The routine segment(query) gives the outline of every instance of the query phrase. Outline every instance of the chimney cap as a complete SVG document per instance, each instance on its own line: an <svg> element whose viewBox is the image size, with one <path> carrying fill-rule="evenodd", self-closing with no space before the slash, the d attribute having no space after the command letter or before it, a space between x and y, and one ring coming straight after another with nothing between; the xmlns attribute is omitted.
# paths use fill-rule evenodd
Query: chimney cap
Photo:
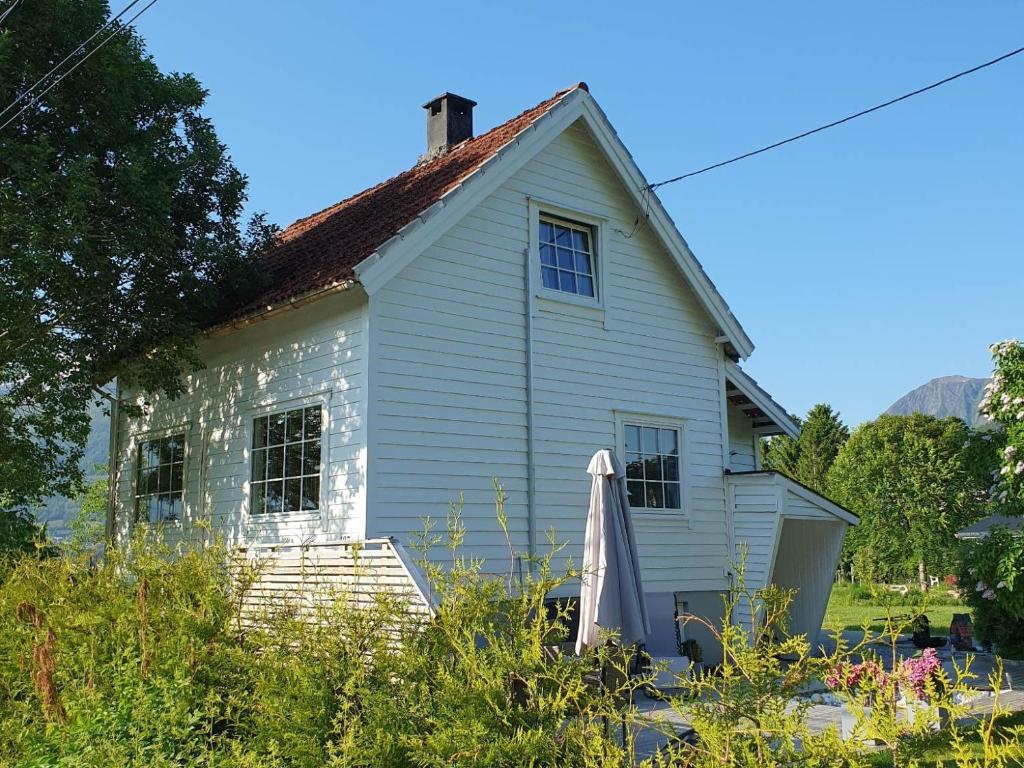
<svg viewBox="0 0 1024 768"><path fill-rule="evenodd" d="M462 106L475 107L477 102L447 91L423 104L422 107L426 109L442 101L449 101L457 106Z"/></svg>

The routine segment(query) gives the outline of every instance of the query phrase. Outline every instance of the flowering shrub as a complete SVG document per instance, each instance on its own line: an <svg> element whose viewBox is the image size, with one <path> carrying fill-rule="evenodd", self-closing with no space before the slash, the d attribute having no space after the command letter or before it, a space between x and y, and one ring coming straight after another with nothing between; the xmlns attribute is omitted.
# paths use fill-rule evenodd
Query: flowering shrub
<svg viewBox="0 0 1024 768"><path fill-rule="evenodd" d="M965 591L965 601L973 610L978 636L985 645L997 645L1001 654L1011 658L1024 658L1024 536L997 527L984 539L965 543L961 569L961 581L972 586Z"/></svg>
<svg viewBox="0 0 1024 768"><path fill-rule="evenodd" d="M929 648L924 650L921 656L902 660L899 665L895 674L890 675L876 659L870 658L860 662L840 664L825 678L826 686L833 691L856 691L862 689L870 689L880 692L892 688L896 695L908 700L910 693L916 700L927 701L930 692L939 683L939 672L941 665L935 650Z"/></svg>
<svg viewBox="0 0 1024 768"><path fill-rule="evenodd" d="M991 492L993 499L1000 502L1024 502L1024 346L1016 338L991 345L990 350L993 357L995 370L979 405L980 412L990 419L1002 425L1006 432L1007 442L1002 455L1002 464L995 477Z"/></svg>

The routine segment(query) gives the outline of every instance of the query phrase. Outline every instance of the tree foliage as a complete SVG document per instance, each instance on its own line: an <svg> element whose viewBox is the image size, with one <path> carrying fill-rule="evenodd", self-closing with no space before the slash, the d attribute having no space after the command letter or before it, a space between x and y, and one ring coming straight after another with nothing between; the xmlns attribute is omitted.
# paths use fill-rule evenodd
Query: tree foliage
<svg viewBox="0 0 1024 768"><path fill-rule="evenodd" d="M860 564L862 576L880 580L905 579L923 564L925 570L935 574L950 573L956 565L956 531L981 517L986 511L985 478L972 451L978 450L972 431L958 417L943 418L917 414L909 416L884 415L857 428L840 451L828 475L828 495L860 515L860 524L846 533L845 554Z"/></svg>
<svg viewBox="0 0 1024 768"><path fill-rule="evenodd" d="M803 421L795 419L801 427L800 435L796 440L784 435L771 438L764 443L763 462L766 467L777 470L819 492L825 492L826 476L840 449L849 437L849 429L840 419L839 414L826 404L817 404L811 408Z"/></svg>
<svg viewBox="0 0 1024 768"><path fill-rule="evenodd" d="M1019 509L1024 503L1024 345L1015 339L991 345L995 370L979 405L981 413L1001 425L1005 431L1005 443L992 494L997 501L1010 503Z"/></svg>
<svg viewBox="0 0 1024 768"><path fill-rule="evenodd" d="M0 131L0 340L0 508L21 508L52 492L74 496L82 478L79 463L89 424L86 406L112 378L144 391L181 392L182 373L198 366L193 339L220 311L253 289L250 260L270 235L260 216L242 225L247 180L233 164L202 109L207 94L191 74L161 74L134 30L118 34L36 103L26 100L2 117L4 122L26 104L32 105ZM107 21L111 10L103 0L31 0L14 7L0 32L0 106L9 104Z"/></svg>

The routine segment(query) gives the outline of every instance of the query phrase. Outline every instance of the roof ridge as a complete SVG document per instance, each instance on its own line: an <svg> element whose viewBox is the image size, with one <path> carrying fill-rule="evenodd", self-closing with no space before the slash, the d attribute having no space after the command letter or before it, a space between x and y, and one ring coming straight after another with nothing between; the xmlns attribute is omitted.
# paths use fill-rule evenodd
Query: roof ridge
<svg viewBox="0 0 1024 768"><path fill-rule="evenodd" d="M435 164L439 164L456 153L486 139L503 128L547 104L543 112L547 112L557 102L574 90L582 90L589 93L589 88L586 82L580 81L570 87L557 91L550 97L489 129L483 133L465 140L443 154L424 162L416 164L372 186L359 191L322 209L295 220L281 231L276 238L279 242L286 242L291 231L293 237L303 232L302 225L323 215L327 215L382 187L395 182L402 177L419 170L428 171Z"/></svg>

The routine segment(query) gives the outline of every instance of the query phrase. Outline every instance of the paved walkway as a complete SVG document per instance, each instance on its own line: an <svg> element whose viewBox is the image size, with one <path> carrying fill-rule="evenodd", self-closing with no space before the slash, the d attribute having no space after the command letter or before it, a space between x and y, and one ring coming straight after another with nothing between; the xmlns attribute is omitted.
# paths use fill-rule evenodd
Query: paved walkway
<svg viewBox="0 0 1024 768"><path fill-rule="evenodd" d="M687 722L665 702L649 699L640 694L634 703L650 725L637 733L637 761L651 756L666 745L670 738L688 730ZM977 695L969 701L969 711L980 714L991 712L995 699L988 684L988 676L997 659L990 654L972 654L971 671L978 676L971 686L977 689ZM1024 662L1005 662L1004 667L1004 678L999 698L1000 706L1013 711L1024 710ZM814 704L807 711L807 721L812 731L820 732L830 727L839 728L843 708L822 704ZM912 656L917 650L910 642L897 644L897 652L900 659ZM948 649L939 649L938 653L945 666L951 667L954 657ZM846 641L851 645L860 638L858 633L844 633ZM962 667L967 655L958 652L955 656L957 664ZM834 648L834 643L823 635L821 645ZM888 647L878 648L880 656Z"/></svg>

